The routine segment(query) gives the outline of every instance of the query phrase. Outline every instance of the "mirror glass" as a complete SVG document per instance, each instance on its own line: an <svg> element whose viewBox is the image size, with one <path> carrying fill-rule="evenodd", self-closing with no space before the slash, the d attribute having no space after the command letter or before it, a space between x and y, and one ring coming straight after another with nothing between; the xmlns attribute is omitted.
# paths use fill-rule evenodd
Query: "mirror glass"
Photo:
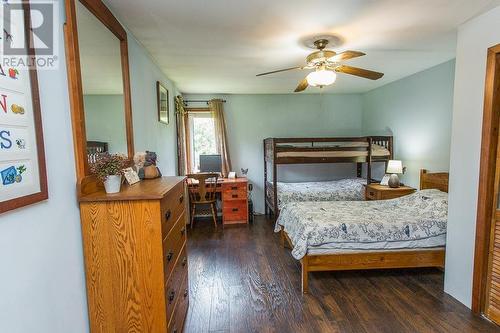
<svg viewBox="0 0 500 333"><path fill-rule="evenodd" d="M127 155L127 141L125 119L125 112L120 44L120 40L82 4L77 1L76 9L77 15L78 38L80 55L81 75L82 79L87 147L87 153L90 164L95 160L95 155L100 152L121 153Z"/></svg>

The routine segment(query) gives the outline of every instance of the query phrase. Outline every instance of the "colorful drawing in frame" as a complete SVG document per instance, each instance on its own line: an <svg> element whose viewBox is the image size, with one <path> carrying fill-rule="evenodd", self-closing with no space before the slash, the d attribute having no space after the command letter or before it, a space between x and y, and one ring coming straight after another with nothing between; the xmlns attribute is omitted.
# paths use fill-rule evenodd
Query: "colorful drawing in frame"
<svg viewBox="0 0 500 333"><path fill-rule="evenodd" d="M29 68L9 67L0 67L0 130L1 134L0 143L0 213L12 210L48 199L47 179L44 147L37 75L37 70L35 66ZM14 23L7 29L10 39L19 38L26 42L24 57L36 57L35 52L32 48L28 48L28 41L33 38L29 22L31 22L29 0L21 4L24 15L23 20Z"/></svg>

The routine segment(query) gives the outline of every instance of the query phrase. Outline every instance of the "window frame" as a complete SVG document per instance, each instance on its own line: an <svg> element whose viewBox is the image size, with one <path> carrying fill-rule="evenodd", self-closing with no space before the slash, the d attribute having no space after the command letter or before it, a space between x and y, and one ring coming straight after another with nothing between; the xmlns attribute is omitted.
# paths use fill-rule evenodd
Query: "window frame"
<svg viewBox="0 0 500 333"><path fill-rule="evenodd" d="M185 132L186 161L187 170L189 174L190 173L194 172L193 167L193 163L192 159L194 156L194 148L192 144L192 139L193 123L190 118L190 115L197 114L204 114L202 113L212 114L212 110L208 107L204 108L197 107L199 108L185 108L184 120Z"/></svg>

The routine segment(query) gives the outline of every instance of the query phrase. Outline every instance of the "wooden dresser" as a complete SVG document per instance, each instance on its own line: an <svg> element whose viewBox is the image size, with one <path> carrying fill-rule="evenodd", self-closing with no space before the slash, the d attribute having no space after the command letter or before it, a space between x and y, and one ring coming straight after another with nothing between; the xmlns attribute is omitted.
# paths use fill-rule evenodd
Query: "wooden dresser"
<svg viewBox="0 0 500 333"><path fill-rule="evenodd" d="M121 193L108 195L101 189L81 196L80 203L86 274L86 282L91 332L182 332L188 306L188 268L186 242L186 206L185 181L184 177L164 177L153 180L147 180L131 186L122 186Z"/></svg>

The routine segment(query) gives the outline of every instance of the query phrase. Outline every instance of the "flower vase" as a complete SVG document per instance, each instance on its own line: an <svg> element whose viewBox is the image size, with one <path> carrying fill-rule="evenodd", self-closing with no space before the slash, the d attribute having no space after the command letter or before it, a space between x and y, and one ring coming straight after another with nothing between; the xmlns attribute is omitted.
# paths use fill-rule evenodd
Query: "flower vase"
<svg viewBox="0 0 500 333"><path fill-rule="evenodd" d="M120 175L109 175L104 182L105 191L109 194L121 192L120 191L122 180L122 176Z"/></svg>

